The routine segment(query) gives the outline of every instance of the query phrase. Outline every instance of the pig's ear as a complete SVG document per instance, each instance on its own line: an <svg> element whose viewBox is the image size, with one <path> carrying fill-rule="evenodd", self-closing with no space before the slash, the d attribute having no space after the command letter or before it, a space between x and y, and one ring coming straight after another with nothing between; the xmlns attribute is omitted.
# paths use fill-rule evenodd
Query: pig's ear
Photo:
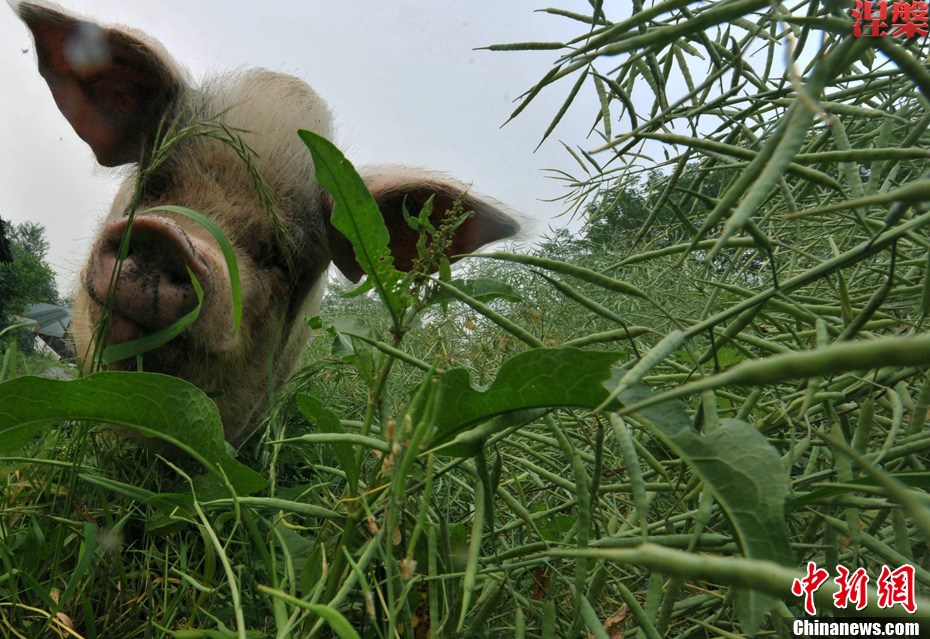
<svg viewBox="0 0 930 639"><path fill-rule="evenodd" d="M427 172L401 168L363 170L362 177L381 211L390 236L389 246L394 258L395 267L405 271L410 269L417 254L418 233L404 220L403 209L405 203L409 213L416 216L429 198L433 198L431 222L436 228L453 208L455 201L464 194L464 210L474 212L457 230L448 253L449 257L472 252L484 245L513 235L519 231L519 223L499 205L471 194L466 186L453 180ZM330 251L333 262L346 277L355 283L365 274L356 260L352 246L343 235L329 226Z"/></svg>
<svg viewBox="0 0 930 639"><path fill-rule="evenodd" d="M139 160L156 135L159 124L182 89L183 84L172 60L156 43L121 29L104 28L45 5L22 2L14 7L33 34L37 51L39 71L47 83L58 107L75 131L92 149L99 163L105 166L115 166Z"/></svg>

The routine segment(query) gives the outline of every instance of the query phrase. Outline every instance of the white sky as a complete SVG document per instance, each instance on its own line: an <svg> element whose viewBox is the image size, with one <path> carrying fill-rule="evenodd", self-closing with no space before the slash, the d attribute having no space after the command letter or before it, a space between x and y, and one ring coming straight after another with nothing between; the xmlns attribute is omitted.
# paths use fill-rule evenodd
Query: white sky
<svg viewBox="0 0 930 639"><path fill-rule="evenodd" d="M534 149L571 87L564 82L544 91L524 113L501 129L515 105L514 100L544 75L559 52L493 52L473 50L490 44L525 41L563 41L582 32L583 24L533 10L547 6L546 0L367 0L284 0L262 3L243 0L141 0L133 2L94 0L61 0L68 10L109 23L121 23L146 32L159 40L197 79L230 69L259 66L305 78L329 103L337 118L337 142L355 164L397 163L443 171L536 220L537 232L564 225L563 204L542 201L563 195L565 186L545 175L544 169L561 168L573 172L576 166L561 144L588 146L585 139L595 114L595 98L584 90L549 140L534 154ZM61 116L37 70L31 37L14 13L0 6L0 217L14 222L37 221L45 225L51 246L49 261L57 273L60 292L70 292L100 219L107 210L119 180L118 173L97 167L91 153ZM560 0L559 7L584 13L590 6L585 0Z"/></svg>

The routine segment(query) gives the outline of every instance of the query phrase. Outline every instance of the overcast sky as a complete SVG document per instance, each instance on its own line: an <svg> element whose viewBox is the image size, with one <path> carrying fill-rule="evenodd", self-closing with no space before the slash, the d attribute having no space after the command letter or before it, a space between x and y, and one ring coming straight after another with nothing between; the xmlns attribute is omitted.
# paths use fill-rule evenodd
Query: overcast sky
<svg viewBox="0 0 930 639"><path fill-rule="evenodd" d="M562 194L565 188L543 172L556 167L573 171L574 163L559 142L583 146L595 112L594 96L583 93L551 138L534 154L534 149L570 88L564 83L548 90L514 121L501 128L514 107L514 100L548 71L558 52L493 52L473 50L493 43L566 40L584 29L581 23L537 12L548 0L389 0L290 0L264 3L222 0L141 0L133 2L66 0L62 5L85 16L135 27L155 37L198 79L230 69L257 66L296 75L308 81L333 107L337 124L337 142L354 164L396 163L444 171L536 220L537 231L564 225L563 204L544 202ZM63 294L70 292L100 219L106 213L120 175L96 166L92 154L61 116L36 68L31 36L15 15L0 2L0 217L14 222L37 221L45 225L51 246L50 259ZM582 12L590 9L586 0L558 0L558 7Z"/></svg>

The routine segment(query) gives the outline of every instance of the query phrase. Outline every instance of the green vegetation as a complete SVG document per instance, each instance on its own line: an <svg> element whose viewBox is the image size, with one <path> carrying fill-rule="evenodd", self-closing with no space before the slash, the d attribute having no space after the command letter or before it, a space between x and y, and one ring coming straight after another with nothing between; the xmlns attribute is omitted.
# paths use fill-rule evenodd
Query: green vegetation
<svg viewBox="0 0 930 639"><path fill-rule="evenodd" d="M18 224L3 222L5 234L10 243L12 262L0 262L0 318L8 320L10 314L20 313L31 304L38 302L58 303L59 298L54 279L54 272L46 261L49 246L45 234L45 229L37 223L29 222Z"/></svg>
<svg viewBox="0 0 930 639"><path fill-rule="evenodd" d="M493 253L474 261L456 279L425 243L417 268L408 277L377 256L386 248L382 226L351 169L324 140L303 133L325 185L336 197L370 281L366 294L328 296L304 367L270 409L265 427L238 464L218 448L219 423L208 399L188 384L156 375L108 373L73 382L13 378L0 384L0 428L6 489L0 515L0 627L13 636L154 637L620 637L791 636L787 621L803 609L790 587L809 561L831 573L814 598L820 614L834 611L836 567L864 568L871 579L867 615L905 619L903 608L880 609L875 588L882 566L914 565L917 611L930 611L928 470L930 390L930 339L923 334L930 298L929 77L925 39L854 38L846 4L726 0L697 4L670 0L613 23L594 1L592 16L549 11L580 26L577 42L500 46L507 49L554 49L564 56L526 100L561 78L575 79L565 105L590 81L601 101L595 124L601 152L574 151L582 174L568 177L570 203L588 220L582 237L558 234L529 254ZM172 444L200 459L211 472L198 474L173 454L165 464L139 463L139 452L98 422L151 435L167 423ZM414 223L440 243L449 227L432 228L424 217ZM120 384L143 384L120 406Z"/></svg>
<svg viewBox="0 0 930 639"><path fill-rule="evenodd" d="M59 299L53 271L46 261L49 246L45 236L45 230L41 225L31 222L14 224L0 220L3 227L3 234L8 241L12 260L8 262L0 260L0 326L6 326L11 322L12 316L23 311L32 304L39 302L58 303Z"/></svg>

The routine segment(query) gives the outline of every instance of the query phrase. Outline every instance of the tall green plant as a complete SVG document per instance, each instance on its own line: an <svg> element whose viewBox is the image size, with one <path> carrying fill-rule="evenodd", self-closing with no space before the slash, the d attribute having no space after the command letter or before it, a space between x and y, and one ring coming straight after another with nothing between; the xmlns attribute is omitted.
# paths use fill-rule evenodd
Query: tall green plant
<svg viewBox="0 0 930 639"><path fill-rule="evenodd" d="M928 77L922 64L929 52L926 38L855 37L851 5L832 2L798 3L734 0L698 4L684 0L632 5L631 15L614 18L608 5L593 2L590 16L549 8L548 13L576 22L579 36L566 42L499 45L491 49L561 51L551 71L526 93L513 115L561 80L574 81L543 139L551 134L587 84L598 98L593 143L572 153L584 173L568 177L570 204L589 215L588 240L597 240L597 258L579 256L595 270L587 274L568 264L549 264L546 269L586 281L589 288L573 298L616 327L601 331L603 339L631 340L640 355L613 394L642 380L669 390L623 408L618 415L634 415L662 398L684 397L705 440L735 420L767 435L780 455L795 496L850 481L882 481L884 502L864 502L847 489L837 501L797 510L797 499L787 502L795 562L809 559L827 567L863 564L875 574L884 561L917 562L927 530L927 508L911 495L926 478L926 455L888 459L888 452L925 441L924 408L926 356L919 335L927 310L927 215L922 203L928 195ZM644 632L669 628L686 572L684 558L661 565L667 578L660 606L654 589L642 591L654 607L635 621ZM604 277L643 282L659 337L630 337L627 324L650 314L642 299L606 307L607 291L623 292ZM770 600L754 607L737 606L744 630L754 633ZM624 553L622 560L658 570L646 549ZM783 614L799 614L790 593L772 591ZM689 527L698 532L717 505L707 501ZM721 502L732 497L705 483L706 496Z"/></svg>

